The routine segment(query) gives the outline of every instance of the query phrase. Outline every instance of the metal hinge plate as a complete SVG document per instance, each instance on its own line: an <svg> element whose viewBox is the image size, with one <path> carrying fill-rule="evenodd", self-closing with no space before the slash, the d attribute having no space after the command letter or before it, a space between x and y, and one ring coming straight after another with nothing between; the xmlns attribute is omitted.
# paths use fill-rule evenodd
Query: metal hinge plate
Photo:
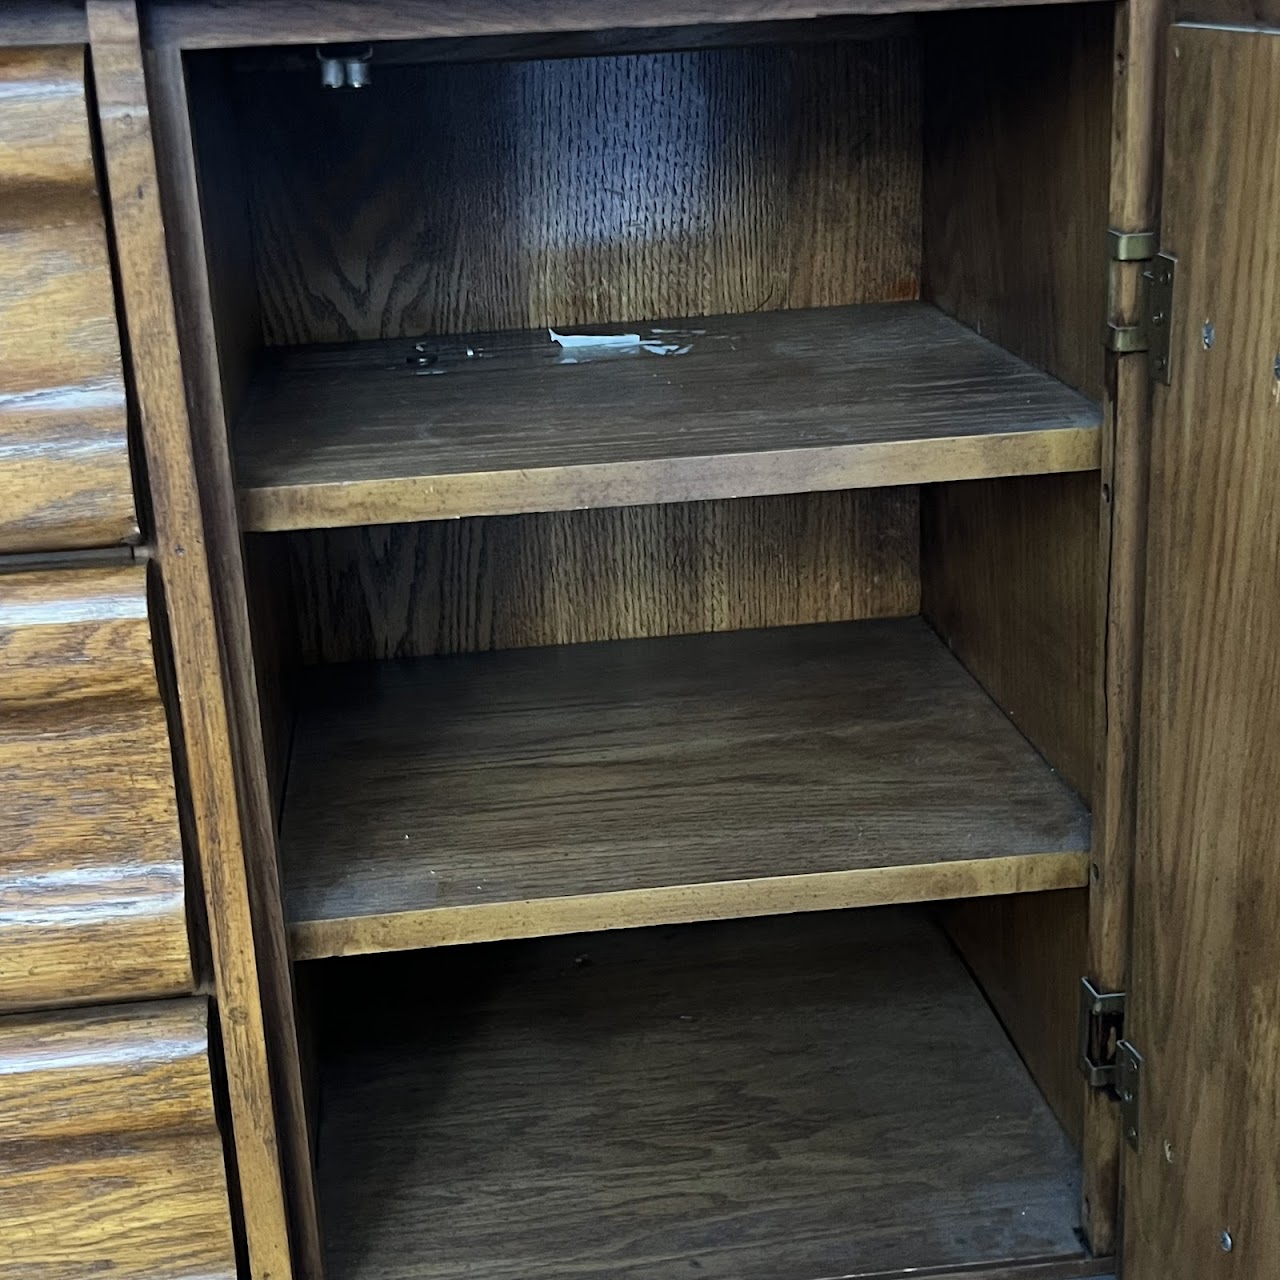
<svg viewBox="0 0 1280 1280"><path fill-rule="evenodd" d="M1158 249L1158 231L1125 232L1112 228L1107 232L1108 254L1110 260L1120 262L1148 261L1157 255Z"/></svg>
<svg viewBox="0 0 1280 1280"><path fill-rule="evenodd" d="M1139 321L1132 324L1118 324L1109 319L1104 330L1104 346L1118 354L1149 352L1149 369L1152 378L1168 384L1170 377L1170 335L1173 312L1176 256L1158 251L1158 233L1153 231L1123 232L1112 228L1108 233L1108 316L1113 315L1120 309L1114 291L1117 287L1116 263L1146 263L1141 279L1142 288Z"/></svg>
<svg viewBox="0 0 1280 1280"><path fill-rule="evenodd" d="M1117 1046L1117 1071L1116 1090L1120 1101L1121 1121L1125 1139L1133 1150L1138 1150L1140 1135L1139 1095L1143 1060L1141 1055L1129 1041L1121 1040Z"/></svg>
<svg viewBox="0 0 1280 1280"><path fill-rule="evenodd" d="M1146 285L1145 320L1148 335L1149 367L1151 378L1167 385L1170 383L1170 335L1172 326L1177 258L1170 253L1162 252L1157 254L1143 274Z"/></svg>
<svg viewBox="0 0 1280 1280"><path fill-rule="evenodd" d="M1100 992L1088 978L1081 978L1078 1035L1080 1069L1094 1089L1115 1086L1117 1075L1117 1048L1122 1038L1126 999L1125 992Z"/></svg>

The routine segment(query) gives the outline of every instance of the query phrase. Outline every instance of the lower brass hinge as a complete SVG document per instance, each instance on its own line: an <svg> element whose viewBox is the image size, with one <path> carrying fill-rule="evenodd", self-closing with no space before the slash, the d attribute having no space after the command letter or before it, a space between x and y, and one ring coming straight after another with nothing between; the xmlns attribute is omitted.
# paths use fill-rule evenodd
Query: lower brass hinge
<svg viewBox="0 0 1280 1280"><path fill-rule="evenodd" d="M1087 978L1081 978L1079 1007L1079 1066L1089 1084L1094 1088L1107 1091L1120 1105L1122 1129L1129 1144L1136 1150L1140 1135L1139 1102L1142 1056L1126 1038L1124 1025L1127 1001L1125 993L1101 991Z"/></svg>
<svg viewBox="0 0 1280 1280"><path fill-rule="evenodd" d="M1170 359L1169 338L1173 315L1176 256L1158 250L1158 234L1152 231L1126 233L1113 229L1108 232L1108 278L1107 319L1104 329L1104 344L1108 350L1121 354L1147 352L1151 377L1168 385L1170 378ZM1122 305L1119 295L1121 276L1116 264L1142 264L1136 323L1117 323L1113 316L1127 312L1133 314L1132 292L1128 306Z"/></svg>

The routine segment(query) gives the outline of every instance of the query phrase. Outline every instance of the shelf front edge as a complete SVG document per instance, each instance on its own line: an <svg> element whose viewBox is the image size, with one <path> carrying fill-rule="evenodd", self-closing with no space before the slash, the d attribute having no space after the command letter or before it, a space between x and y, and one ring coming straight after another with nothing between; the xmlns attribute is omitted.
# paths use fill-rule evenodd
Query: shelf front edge
<svg viewBox="0 0 1280 1280"><path fill-rule="evenodd" d="M1041 853L615 891L604 893L290 922L292 957L305 960L471 943L713 920L1080 888L1088 885L1090 856L1087 849L1056 853Z"/></svg>
<svg viewBox="0 0 1280 1280"><path fill-rule="evenodd" d="M1098 424L1024 430L997 434L903 440L761 452L440 475L414 475L275 485L244 484L239 491L240 524L246 532L267 532L697 501L1098 470L1102 454Z"/></svg>

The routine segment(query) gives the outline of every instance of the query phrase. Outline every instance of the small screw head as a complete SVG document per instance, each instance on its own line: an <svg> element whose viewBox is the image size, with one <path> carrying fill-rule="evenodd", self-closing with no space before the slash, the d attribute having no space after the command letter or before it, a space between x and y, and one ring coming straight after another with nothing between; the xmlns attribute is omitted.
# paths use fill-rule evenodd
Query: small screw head
<svg viewBox="0 0 1280 1280"><path fill-rule="evenodd" d="M1229 1231L1223 1230L1220 1236L1220 1243L1221 1249L1225 1252L1231 1252L1233 1248L1233 1240Z"/></svg>
<svg viewBox="0 0 1280 1280"><path fill-rule="evenodd" d="M1206 321L1203 326L1202 333L1202 345L1205 350L1209 350L1213 347L1216 335L1215 327L1210 321Z"/></svg>

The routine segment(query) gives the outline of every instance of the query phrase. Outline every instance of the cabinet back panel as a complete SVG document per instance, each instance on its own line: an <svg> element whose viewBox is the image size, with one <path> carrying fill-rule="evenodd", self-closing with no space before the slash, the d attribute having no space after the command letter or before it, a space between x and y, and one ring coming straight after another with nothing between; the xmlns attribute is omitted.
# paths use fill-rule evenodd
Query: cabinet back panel
<svg viewBox="0 0 1280 1280"><path fill-rule="evenodd" d="M302 532L283 536L290 559L302 658L308 663L412 656L914 614L919 609L917 489L863 491Z"/></svg>
<svg viewBox="0 0 1280 1280"><path fill-rule="evenodd" d="M916 298L920 255L920 92L915 40L895 35L875 40L521 62L375 66L375 84L360 93L324 91L315 72L246 72L236 77L265 341L274 344L593 323Z"/></svg>

